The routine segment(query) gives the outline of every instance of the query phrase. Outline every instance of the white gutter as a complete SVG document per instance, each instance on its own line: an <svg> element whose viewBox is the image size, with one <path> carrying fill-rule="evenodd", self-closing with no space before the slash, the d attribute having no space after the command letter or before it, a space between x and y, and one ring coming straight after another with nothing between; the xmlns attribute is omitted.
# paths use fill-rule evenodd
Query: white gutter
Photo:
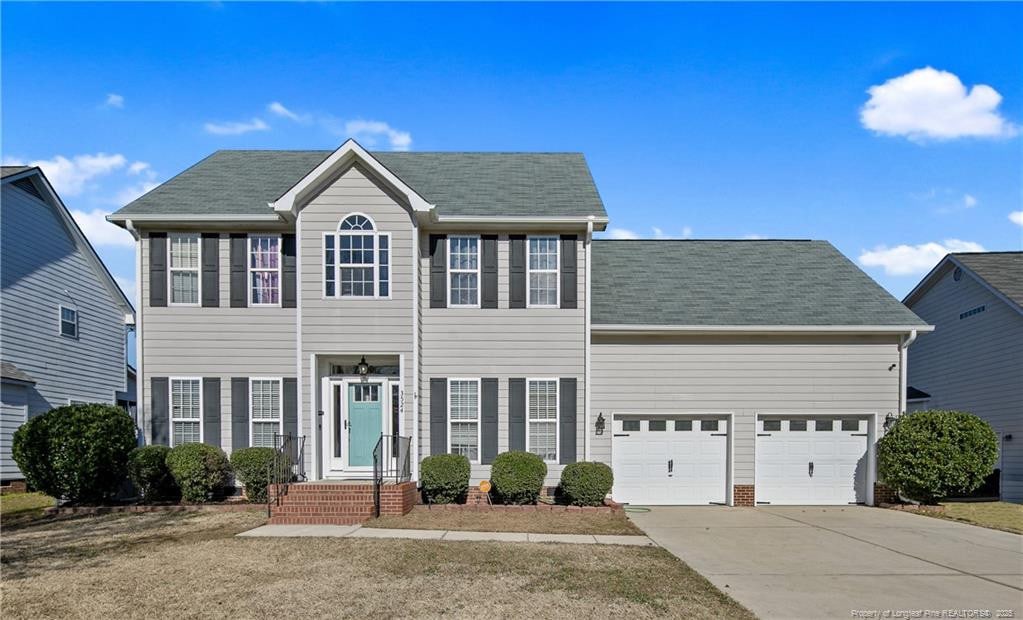
<svg viewBox="0 0 1023 620"><path fill-rule="evenodd" d="M524 216L466 216L444 215L438 214L433 220L438 223L447 224L506 223L511 224L573 224L586 225L589 230L594 224L605 224L609 222L608 217L584 216L542 216L538 217Z"/></svg>
<svg viewBox="0 0 1023 620"><path fill-rule="evenodd" d="M899 347L900 361L900 382L899 405L899 415L905 414L906 410L908 382L907 361L908 357L907 348L916 340L918 333L914 328L902 341Z"/></svg>
<svg viewBox="0 0 1023 620"><path fill-rule="evenodd" d="M240 214L236 215L224 214L143 214L126 217L119 217L115 214L107 215L106 220L112 223L126 225L129 221L146 222L193 222L197 221L208 222L222 222L226 224L241 222L272 222L285 223L281 217L273 213L266 214Z"/></svg>
<svg viewBox="0 0 1023 620"><path fill-rule="evenodd" d="M591 461L590 416L591 402L590 380L591 374L591 308L590 304L591 288L591 244L595 217L591 216L587 224L587 229L585 241L585 259L586 263L585 276L585 293L584 308L585 322L584 333L585 339L584 348L584 460Z"/></svg>
<svg viewBox="0 0 1023 620"><path fill-rule="evenodd" d="M674 333L685 334L710 334L731 333L754 334L796 333L860 334L924 332L934 331L934 326L848 325L638 325L604 324L592 326L593 332L601 334L670 334Z"/></svg>
<svg viewBox="0 0 1023 620"><path fill-rule="evenodd" d="M142 284L142 272L143 268L141 234L135 227L132 219L126 219L124 228L135 238L136 270L135 303L136 313L135 317L136 349L136 412L137 422L143 432L144 444L150 444L152 436L152 429L147 427L145 420L145 406L147 392L145 383L143 345L143 332L144 312Z"/></svg>

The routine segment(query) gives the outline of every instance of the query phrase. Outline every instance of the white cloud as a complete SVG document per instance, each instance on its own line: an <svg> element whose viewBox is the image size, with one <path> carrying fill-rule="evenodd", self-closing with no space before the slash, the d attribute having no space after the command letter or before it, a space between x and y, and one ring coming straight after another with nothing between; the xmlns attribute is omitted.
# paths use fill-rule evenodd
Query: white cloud
<svg viewBox="0 0 1023 620"><path fill-rule="evenodd" d="M115 108L120 109L124 107L124 98L122 95L115 93L109 93L106 97L104 107L111 108Z"/></svg>
<svg viewBox="0 0 1023 620"><path fill-rule="evenodd" d="M989 85L977 84L968 90L959 77L952 73L925 67L868 88L870 98L860 111L860 119L863 127L885 135L902 136L915 141L922 141L927 139L944 140L967 137L997 138L1015 136L1019 129L1000 115L998 107L1003 97Z"/></svg>
<svg viewBox="0 0 1023 620"><path fill-rule="evenodd" d="M259 118L254 116L250 121L228 122L208 122L204 124L204 130L208 133L216 135L240 135L256 131L265 131L270 129L269 125Z"/></svg>
<svg viewBox="0 0 1023 620"><path fill-rule="evenodd" d="M859 258L860 264L867 267L882 267L886 275L903 276L923 274L932 268L947 254L955 252L983 252L984 248L976 242L950 239L942 243L930 242L917 245L900 245L892 247L881 245L871 250L862 252Z"/></svg>
<svg viewBox="0 0 1023 620"><path fill-rule="evenodd" d="M76 196L82 193L88 183L97 178L111 173L125 166L127 160L122 154L109 155L101 152L96 154L75 155L70 159L61 155L56 156L48 160L36 160L25 163L19 160L6 158L3 161L4 165L20 165L37 166L42 169L47 178L62 197Z"/></svg>
<svg viewBox="0 0 1023 620"><path fill-rule="evenodd" d="M969 194L964 194L963 199L963 206L968 209L977 206L978 201L973 195Z"/></svg>
<svg viewBox="0 0 1023 620"><path fill-rule="evenodd" d="M278 116L289 119L296 122L305 123L310 120L310 115L306 114L299 114L286 107L281 102L273 101L267 107L268 111Z"/></svg>
<svg viewBox="0 0 1023 620"><path fill-rule="evenodd" d="M128 171L130 174L137 175L147 171L151 172L150 163L140 161L136 161L129 166Z"/></svg>
<svg viewBox="0 0 1023 620"><path fill-rule="evenodd" d="M742 239L747 240L761 240L766 238L765 236L755 233L748 233L750 234L743 235Z"/></svg>
<svg viewBox="0 0 1023 620"><path fill-rule="evenodd" d="M389 124L380 121L362 120L352 120L345 123L344 133L370 147L376 146L379 138L384 137L392 151L406 151L410 149L412 138L410 133L392 128Z"/></svg>
<svg viewBox="0 0 1023 620"><path fill-rule="evenodd" d="M610 239L621 240L632 240L639 239L639 235L632 231L627 229L617 228L610 228L607 232L606 236Z"/></svg>
<svg viewBox="0 0 1023 620"><path fill-rule="evenodd" d="M682 238L684 239L688 239L692 237L693 235L693 230L692 228L688 226L684 226L682 230Z"/></svg>
<svg viewBox="0 0 1023 620"><path fill-rule="evenodd" d="M684 226L680 231L680 235L677 236L666 232L662 229L658 227L652 227L653 238L662 240L667 239L688 239L692 237L693 233L693 229L689 226Z"/></svg>
<svg viewBox="0 0 1023 620"><path fill-rule="evenodd" d="M127 231L109 222L105 218L108 213L100 209L96 209L91 211L71 210L72 215L85 235L94 246L108 246L134 248L134 239Z"/></svg>
<svg viewBox="0 0 1023 620"><path fill-rule="evenodd" d="M1009 213L1008 218L1010 221L1020 226L1023 226L1023 210L1018 211L1014 211Z"/></svg>
<svg viewBox="0 0 1023 620"><path fill-rule="evenodd" d="M114 276L115 280L125 295L133 304L135 303L136 287L135 280L133 277L123 276Z"/></svg>
<svg viewBox="0 0 1023 620"><path fill-rule="evenodd" d="M112 202L120 207L126 205L159 185L154 179L149 179L138 183L127 186L116 192Z"/></svg>

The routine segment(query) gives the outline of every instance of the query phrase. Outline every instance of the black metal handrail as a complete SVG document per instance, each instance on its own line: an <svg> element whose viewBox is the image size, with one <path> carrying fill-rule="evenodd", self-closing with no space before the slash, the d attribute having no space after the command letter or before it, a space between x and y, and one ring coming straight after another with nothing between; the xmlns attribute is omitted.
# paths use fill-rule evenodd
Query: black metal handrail
<svg viewBox="0 0 1023 620"><path fill-rule="evenodd" d="M411 480L411 438L398 435L392 435L382 434L373 451L374 485L374 513L376 517L380 517L380 498L381 488L385 483L392 482L396 484Z"/></svg>
<svg viewBox="0 0 1023 620"><path fill-rule="evenodd" d="M305 437L289 434L275 434L273 439L274 443L274 457L268 465L267 480L267 511L268 519L272 514L272 506L279 506L282 498L287 492L288 486L293 482L306 480L304 468L304 443Z"/></svg>

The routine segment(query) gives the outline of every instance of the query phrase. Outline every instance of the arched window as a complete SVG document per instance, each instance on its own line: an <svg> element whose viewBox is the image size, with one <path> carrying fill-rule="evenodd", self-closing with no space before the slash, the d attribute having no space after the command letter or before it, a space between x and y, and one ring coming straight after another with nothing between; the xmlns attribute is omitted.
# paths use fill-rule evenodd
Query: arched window
<svg viewBox="0 0 1023 620"><path fill-rule="evenodd" d="M324 297L386 298L390 296L390 234L377 232L373 220L362 214L356 213L343 218L336 233L326 233L324 240Z"/></svg>

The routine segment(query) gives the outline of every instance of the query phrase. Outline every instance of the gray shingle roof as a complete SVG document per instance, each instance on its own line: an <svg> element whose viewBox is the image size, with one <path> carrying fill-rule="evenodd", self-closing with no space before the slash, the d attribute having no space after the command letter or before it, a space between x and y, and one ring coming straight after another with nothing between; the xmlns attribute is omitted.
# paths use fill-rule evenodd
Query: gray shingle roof
<svg viewBox="0 0 1023 620"><path fill-rule="evenodd" d="M951 255L957 260L1019 306L1023 306L1023 252L1015 252L957 253Z"/></svg>
<svg viewBox="0 0 1023 620"><path fill-rule="evenodd" d="M583 155L576 153L470 153L448 152L373 152L373 156L438 209L440 215L479 216L607 216ZM226 215L268 214L272 212L266 204L278 198L329 155L332 151L217 151L118 211L116 216L213 214Z"/></svg>
<svg viewBox="0 0 1023 620"><path fill-rule="evenodd" d="M0 364L0 378L29 383L35 383L35 380L29 375L10 362L2 361Z"/></svg>
<svg viewBox="0 0 1023 620"><path fill-rule="evenodd" d="M0 178L5 178L9 176L15 175L30 169L32 168L29 166L2 166L0 169Z"/></svg>
<svg viewBox="0 0 1023 620"><path fill-rule="evenodd" d="M670 241L626 240L594 240L592 250L592 321L594 325L758 326L800 325L805 326L922 326L926 324L827 242L776 240L730 241L692 240Z"/></svg>

